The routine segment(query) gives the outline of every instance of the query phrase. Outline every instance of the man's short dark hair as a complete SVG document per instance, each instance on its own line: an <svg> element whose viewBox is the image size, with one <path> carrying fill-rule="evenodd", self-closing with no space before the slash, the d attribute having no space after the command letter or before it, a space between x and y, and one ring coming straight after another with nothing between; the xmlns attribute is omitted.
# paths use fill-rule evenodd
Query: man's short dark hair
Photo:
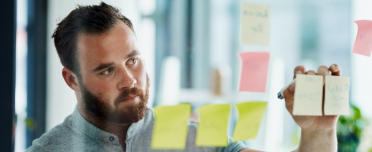
<svg viewBox="0 0 372 152"><path fill-rule="evenodd" d="M52 36L58 54L60 59L63 66L71 70L80 77L79 64L77 54L77 38L79 33L94 34L100 34L108 32L115 24L119 20L123 21L130 29L134 32L133 26L130 20L121 14L118 9L103 2L101 2L100 5L95 5L79 6L75 9L66 17L58 24Z"/></svg>

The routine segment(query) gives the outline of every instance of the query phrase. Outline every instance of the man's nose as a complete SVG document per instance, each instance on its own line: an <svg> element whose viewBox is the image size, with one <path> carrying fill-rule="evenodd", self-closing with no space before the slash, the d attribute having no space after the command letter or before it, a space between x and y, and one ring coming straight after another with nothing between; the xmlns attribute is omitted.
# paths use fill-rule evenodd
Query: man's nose
<svg viewBox="0 0 372 152"><path fill-rule="evenodd" d="M137 82L137 81L134 77L131 71L128 70L124 68L120 70L122 71L120 72L122 76L121 76L122 78L118 85L118 89L129 88L130 88L134 87Z"/></svg>

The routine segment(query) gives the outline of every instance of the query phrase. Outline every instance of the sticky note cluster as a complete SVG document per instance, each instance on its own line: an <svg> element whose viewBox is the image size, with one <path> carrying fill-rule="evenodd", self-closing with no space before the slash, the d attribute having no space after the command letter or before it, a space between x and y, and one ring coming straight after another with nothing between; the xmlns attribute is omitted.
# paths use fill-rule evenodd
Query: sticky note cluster
<svg viewBox="0 0 372 152"><path fill-rule="evenodd" d="M175 106L163 106L154 108L155 114L155 118L152 141L151 144L152 149L184 149L186 144L188 128L188 124L187 122L190 115L191 107L189 104L182 104ZM227 135L230 112L230 104L208 104L197 109L200 117L200 121L197 130L195 142L195 146L205 146L224 147L228 145L228 139ZM243 103L236 104L239 114L239 118L236 124L233 137L233 141L242 141L256 138L263 116L265 112L267 103L265 102L245 102Z"/></svg>
<svg viewBox="0 0 372 152"><path fill-rule="evenodd" d="M268 52L239 52L238 55L241 59L242 66L241 71L239 86L238 90L240 91L255 92L264 92L266 91L266 87L268 71L270 58L270 53Z"/></svg>
<svg viewBox="0 0 372 152"><path fill-rule="evenodd" d="M349 101L350 77L332 76L325 76L325 81L323 82L323 76L314 75L310 75L296 74L296 83L294 100L293 111L293 115L323 116L322 106L323 92L324 91L324 114L327 115L349 115ZM323 85L325 83L324 89L323 91Z"/></svg>
<svg viewBox="0 0 372 152"><path fill-rule="evenodd" d="M354 22L358 25L358 30L355 42L353 48L352 53L360 54L361 55L370 56L372 49L372 21L368 20L358 20Z"/></svg>
<svg viewBox="0 0 372 152"><path fill-rule="evenodd" d="M269 45L270 35L270 6L268 5L257 4L242 2L241 5L241 35L240 39L242 44L265 45ZM270 54L269 52L242 52L238 54L242 61L242 67L238 91L255 92L266 92L266 85Z"/></svg>

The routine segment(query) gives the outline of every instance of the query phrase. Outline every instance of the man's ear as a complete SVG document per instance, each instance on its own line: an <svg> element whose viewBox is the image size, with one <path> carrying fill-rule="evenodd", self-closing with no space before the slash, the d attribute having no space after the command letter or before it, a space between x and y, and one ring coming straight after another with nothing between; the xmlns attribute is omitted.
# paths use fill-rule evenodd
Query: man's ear
<svg viewBox="0 0 372 152"><path fill-rule="evenodd" d="M69 69L65 67L62 70L62 75L66 83L70 88L76 92L80 92L79 85L78 81L79 81L76 74L74 73Z"/></svg>

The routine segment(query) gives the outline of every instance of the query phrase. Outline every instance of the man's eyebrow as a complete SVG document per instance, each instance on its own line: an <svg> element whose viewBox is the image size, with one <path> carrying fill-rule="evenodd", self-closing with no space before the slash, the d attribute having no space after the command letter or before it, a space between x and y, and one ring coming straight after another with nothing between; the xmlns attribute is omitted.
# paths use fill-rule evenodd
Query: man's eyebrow
<svg viewBox="0 0 372 152"><path fill-rule="evenodd" d="M103 63L101 64L93 70L92 71L94 72L99 71L106 68L111 66L115 64L113 62L111 63Z"/></svg>
<svg viewBox="0 0 372 152"><path fill-rule="evenodd" d="M134 50L126 57L129 58L130 58L139 54L140 54L140 52L136 50Z"/></svg>

